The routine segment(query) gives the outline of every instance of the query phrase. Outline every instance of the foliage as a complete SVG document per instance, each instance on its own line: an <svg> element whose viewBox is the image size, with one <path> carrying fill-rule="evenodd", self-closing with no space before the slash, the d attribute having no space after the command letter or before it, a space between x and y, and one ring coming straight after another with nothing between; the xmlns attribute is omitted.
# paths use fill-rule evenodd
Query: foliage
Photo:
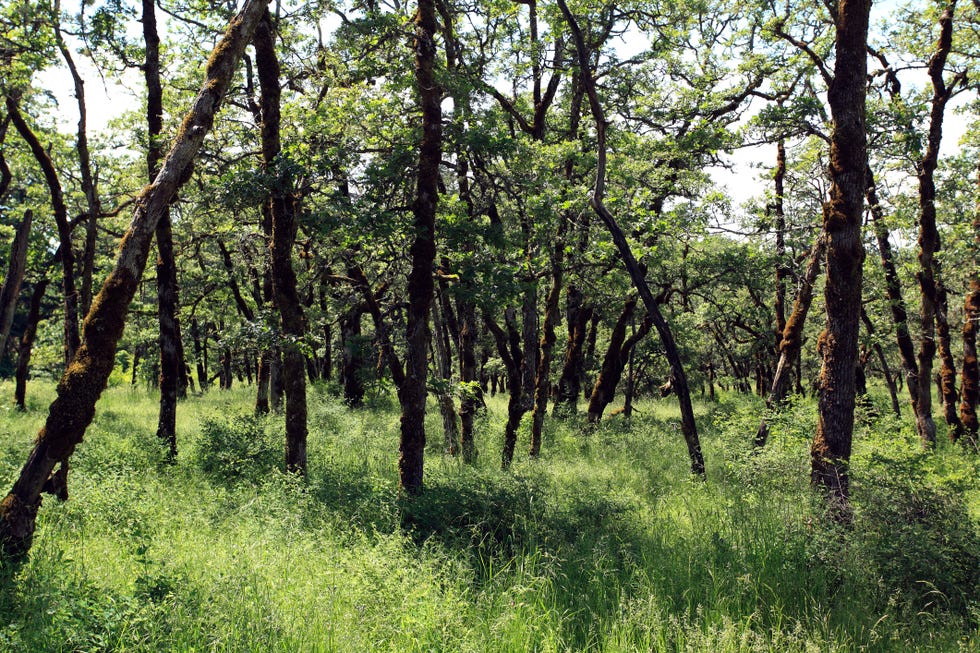
<svg viewBox="0 0 980 653"><path fill-rule="evenodd" d="M278 462L281 447L276 442L273 435L269 432L267 420L250 414L226 415L205 418L201 423L201 437L196 450L197 461L203 471L226 480L252 479L275 468Z"/></svg>

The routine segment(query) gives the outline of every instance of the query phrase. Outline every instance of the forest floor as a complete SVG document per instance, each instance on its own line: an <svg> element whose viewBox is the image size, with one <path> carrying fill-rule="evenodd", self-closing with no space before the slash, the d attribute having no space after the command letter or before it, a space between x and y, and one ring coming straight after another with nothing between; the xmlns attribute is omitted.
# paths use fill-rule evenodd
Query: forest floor
<svg viewBox="0 0 980 653"><path fill-rule="evenodd" d="M890 416L881 401L878 418L862 413L853 462L854 522L849 528L831 524L808 485L809 443L816 417L812 400L798 400L773 420L772 442L765 452L753 456L747 447L762 409L755 399L731 395L696 403L709 475L706 483L691 479L673 400L643 401L629 425L616 416L585 437L578 421L547 421L542 459L527 460L525 431L511 471L498 469L505 398L492 398L479 426L480 463L470 467L442 454L441 417L430 407L425 494L411 502L399 496L396 484L398 413L395 402L383 397L353 411L320 387L310 390L309 477L304 482L276 471L282 458L282 418L253 419L251 387L211 392L179 404L177 464L169 465L156 435L156 399L142 388L112 387L100 402L95 422L73 459L69 502L44 501L31 557L23 567L0 578L0 651L298 651L956 651L980 651L980 459L944 442L931 454L922 454L909 424ZM0 482L12 483L44 418L54 387L35 382L27 413L0 407ZM0 384L0 397L13 396L10 384Z"/></svg>

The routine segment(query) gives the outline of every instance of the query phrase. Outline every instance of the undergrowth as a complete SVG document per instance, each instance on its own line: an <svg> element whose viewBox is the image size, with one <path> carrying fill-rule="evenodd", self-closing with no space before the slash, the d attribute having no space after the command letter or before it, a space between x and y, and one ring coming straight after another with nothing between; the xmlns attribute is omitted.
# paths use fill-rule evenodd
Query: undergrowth
<svg viewBox="0 0 980 653"><path fill-rule="evenodd" d="M816 411L811 400L794 400L771 418L771 440L764 452L752 453L748 446L763 410L757 400L729 395L696 404L708 468L708 482L692 480L673 402L642 401L629 424L615 416L586 437L578 420L547 421L542 457L531 461L521 449L510 472L498 469L505 408L502 397L489 400L489 413L478 420L479 463L471 467L441 453L441 417L429 409L425 493L415 500L402 497L396 487L398 416L396 404L378 399L369 409L351 410L321 388L310 390L309 478L281 474L282 417L251 417L251 389L215 392L179 404L177 464L169 464L155 433L156 405L142 390L109 389L73 465L68 503L45 500L30 561L0 585L0 651L970 651L980 649L980 465L977 458L943 442L935 453L921 454L909 426L882 411L862 416L853 457L854 524L844 528L828 520L808 484L808 455ZM0 411L0 472L12 482L45 415L49 387L27 412Z"/></svg>

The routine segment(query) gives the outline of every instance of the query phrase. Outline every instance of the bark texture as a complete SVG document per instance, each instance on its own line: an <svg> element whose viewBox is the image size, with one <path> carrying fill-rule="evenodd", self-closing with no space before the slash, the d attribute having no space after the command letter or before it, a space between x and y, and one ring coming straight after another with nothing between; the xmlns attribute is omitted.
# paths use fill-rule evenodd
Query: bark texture
<svg viewBox="0 0 980 653"><path fill-rule="evenodd" d="M828 94L833 122L830 151L830 196L824 210L824 228L827 239L827 252L825 296L827 319L818 347L822 357L818 401L818 425L811 449L811 482L825 490L833 513L841 519L849 515L849 493L848 470L853 431L855 399L855 362L858 357L858 336L864 251L861 233L867 162L865 103L867 64L866 55L870 0L838 0L836 21L836 56L834 76Z"/></svg>
<svg viewBox="0 0 980 653"><path fill-rule="evenodd" d="M963 424L964 435L971 442L973 447L977 447L980 430L977 413L978 401L980 401L980 365L978 365L977 344L978 324L980 324L980 201L978 201L973 218L974 240L973 266L968 293L965 300L964 315L964 323L962 331L964 352L962 375L962 396L960 406L960 418ZM980 186L980 168L978 168L978 186Z"/></svg>
<svg viewBox="0 0 980 653"><path fill-rule="evenodd" d="M942 246L936 223L935 188L934 173L938 163L945 109L958 83L957 77L948 86L944 78L946 60L952 48L953 17L956 1L952 0L946 6L939 20L940 34L927 68L933 89L925 151L917 167L919 190L919 269L917 274L921 297L921 339L918 360L919 375L917 427L924 446L931 447L935 444L936 429L932 414L932 392L931 383L933 363L937 350L937 327L940 340L938 349L942 355L941 382L941 395L945 409L944 414L954 435L962 428L955 410L955 370L951 369L952 359L949 342L949 330L946 318L946 293L942 280L941 265L936 255Z"/></svg>
<svg viewBox="0 0 980 653"><path fill-rule="evenodd" d="M896 338L902 364L903 373L917 427L921 438L923 419L920 415L919 396L919 369L915 354L915 349L908 323L908 314L897 269L889 240L889 235L884 219L884 213L878 200L874 176L870 168L866 171L868 184L866 193L880 258L885 277L885 289L896 332Z"/></svg>
<svg viewBox="0 0 980 653"><path fill-rule="evenodd" d="M11 560L23 559L31 547L41 490L57 463L67 460L81 440L94 415L95 405L105 386L113 366L116 347L123 331L127 311L145 267L155 228L184 178L184 173L193 160L210 128L242 54L266 8L266 0L247 0L240 13L232 19L225 34L218 42L207 65L205 82L191 109L185 117L178 135L155 180L138 197L130 225L122 242L112 270L95 299L84 325L81 345L58 385L57 395L31 452L10 492L0 503L0 557Z"/></svg>

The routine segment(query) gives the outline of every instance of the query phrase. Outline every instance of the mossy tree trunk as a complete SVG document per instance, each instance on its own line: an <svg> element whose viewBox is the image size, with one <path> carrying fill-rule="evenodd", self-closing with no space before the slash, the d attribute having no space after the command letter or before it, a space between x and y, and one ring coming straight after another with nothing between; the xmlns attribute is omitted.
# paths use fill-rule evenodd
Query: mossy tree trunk
<svg viewBox="0 0 980 653"><path fill-rule="evenodd" d="M946 319L946 292L943 284L941 266L936 255L942 247L936 223L935 188L934 174L938 161L946 105L963 78L957 75L948 85L944 78L946 60L952 48L953 18L956 1L947 4L939 20L940 33L928 67L933 93L931 100L925 151L917 166L919 189L919 269L917 273L921 298L921 339L918 357L919 378L918 391L919 406L918 421L919 436L924 446L931 447L935 444L936 429L932 414L932 390L931 383L933 363L937 350L937 328L939 337L938 348L941 355L941 395L945 408L944 415L955 438L962 426L956 412L955 371L952 367L948 323Z"/></svg>
<svg viewBox="0 0 980 653"><path fill-rule="evenodd" d="M825 250L826 239L822 231L811 249L800 288L798 292L789 318L785 321L783 331L779 338L779 358L766 401L767 410L774 410L787 394L795 361L799 359L802 350L803 330L813 298L814 286L819 274L820 266ZM770 431L765 416L761 421L754 440L754 446L759 447L765 446Z"/></svg>
<svg viewBox="0 0 980 653"><path fill-rule="evenodd" d="M963 424L964 435L971 442L973 447L977 447L980 430L977 414L978 401L980 401L980 366L977 354L977 335L980 322L980 202L979 200L974 213L973 225L974 233L974 246L970 284L964 307L964 324L962 329L964 353L962 376L962 396L960 406L960 417ZM980 186L980 168L978 168L978 186Z"/></svg>
<svg viewBox="0 0 980 653"><path fill-rule="evenodd" d="M116 348L123 331L127 311L144 271L156 226L184 179L188 169L213 123L215 114L224 96L242 54L266 8L266 0L247 0L240 13L232 19L225 34L217 44L207 65L205 82L191 109L185 117L175 141L156 178L137 198L132 220L120 246L113 268L94 301L83 328L81 344L57 387L57 395L31 452L10 492L0 503L0 556L8 560L23 559L31 546L42 488L57 463L67 460L80 442L95 413L95 405L105 387L113 367Z"/></svg>
<svg viewBox="0 0 980 653"><path fill-rule="evenodd" d="M861 232L866 184L867 152L865 113L867 62L867 36L871 0L838 0L836 20L836 55L834 76L829 85L828 96L833 122L830 151L830 196L824 210L827 255L825 296L827 320L817 348L822 355L818 401L818 425L811 449L811 482L825 490L833 513L844 520L849 514L849 481L848 470L854 421L856 370L864 250Z"/></svg>
<svg viewBox="0 0 980 653"><path fill-rule="evenodd" d="M878 200L874 176L870 168L865 172L868 176L866 195L880 258L885 277L885 291L896 332L896 339L900 355L905 381L918 430L921 425L919 398L919 369L915 354L915 349L909 328L907 310L897 269L889 239L889 234L885 222L884 213Z"/></svg>

